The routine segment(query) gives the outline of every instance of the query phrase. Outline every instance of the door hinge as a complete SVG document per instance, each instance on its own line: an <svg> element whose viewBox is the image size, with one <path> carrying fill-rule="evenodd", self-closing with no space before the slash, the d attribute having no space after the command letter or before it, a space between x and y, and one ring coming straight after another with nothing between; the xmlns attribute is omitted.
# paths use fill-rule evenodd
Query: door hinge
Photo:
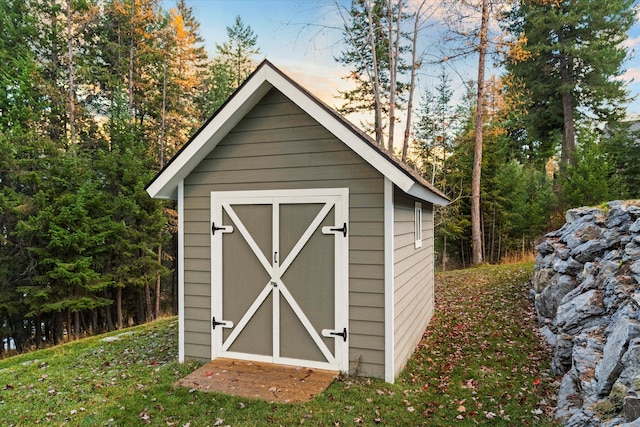
<svg viewBox="0 0 640 427"><path fill-rule="evenodd" d="M347 223L345 222L341 228L333 227L323 227L322 229L322 233L325 234L333 234L336 232L341 232L345 238L347 236L347 232L348 228L347 227Z"/></svg>
<svg viewBox="0 0 640 427"><path fill-rule="evenodd" d="M221 326L224 328L232 328L233 326L233 322L227 321L216 321L216 319L214 316L212 319L212 327L215 331L216 327L217 326Z"/></svg>
<svg viewBox="0 0 640 427"><path fill-rule="evenodd" d="M215 222L212 222L211 230L213 235L215 236L217 230L223 233L229 233L233 232L233 227L231 226L225 226L217 227L215 224Z"/></svg>
<svg viewBox="0 0 640 427"><path fill-rule="evenodd" d="M322 335L326 337L338 336L342 337L344 342L348 341L347 340L347 331L346 327L344 327L342 332L331 330L326 329L322 330Z"/></svg>

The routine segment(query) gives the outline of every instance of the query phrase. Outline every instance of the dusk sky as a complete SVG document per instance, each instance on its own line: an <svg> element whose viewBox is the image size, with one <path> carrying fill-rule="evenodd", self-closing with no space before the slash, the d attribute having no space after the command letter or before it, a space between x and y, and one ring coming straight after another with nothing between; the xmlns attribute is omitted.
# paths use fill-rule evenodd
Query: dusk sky
<svg viewBox="0 0 640 427"><path fill-rule="evenodd" d="M240 15L245 24L250 26L258 37L258 45L261 51L260 60L266 58L332 107L339 102L335 97L338 90L346 87L341 77L348 74L348 70L334 60L341 50L341 35L342 19L339 14L337 4L347 10L350 0L187 0L188 5L192 7L201 25L201 34L207 42L206 47L212 57L215 53L215 43L222 43L227 39L226 27L232 25L236 16ZM462 94L465 81L475 80L474 58L469 58L466 65L460 62L448 64L451 77L451 86ZM632 94L640 94L640 57L632 58L627 61L625 79L636 79L629 87ZM432 87L441 68L434 65L424 71L419 77L421 87ZM442 55L429 45L437 38L437 27L423 32L422 47L435 56ZM630 32L627 44L633 50L640 42L640 25L636 25ZM630 116L640 116L640 98L629 104ZM165 0L164 5L167 10L175 5L174 0ZM500 72L491 68L487 74Z"/></svg>

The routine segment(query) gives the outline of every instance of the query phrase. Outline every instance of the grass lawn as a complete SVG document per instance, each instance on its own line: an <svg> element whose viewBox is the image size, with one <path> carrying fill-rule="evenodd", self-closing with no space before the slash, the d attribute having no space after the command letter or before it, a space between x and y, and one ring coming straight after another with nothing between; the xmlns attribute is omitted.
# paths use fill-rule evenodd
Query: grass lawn
<svg viewBox="0 0 640 427"><path fill-rule="evenodd" d="M393 385L376 380L357 378L336 381L323 393L308 403L277 404L173 387L173 383L200 365L192 362L177 364L177 320L173 318L0 361L0 425L99 425L226 426L283 425L341 426L364 425L425 426L485 425L500 426L553 426L552 411L558 381L549 374L550 355L536 332L535 315L528 295L527 280L533 268L532 264L485 267L439 274L436 278L436 314L405 371Z"/></svg>

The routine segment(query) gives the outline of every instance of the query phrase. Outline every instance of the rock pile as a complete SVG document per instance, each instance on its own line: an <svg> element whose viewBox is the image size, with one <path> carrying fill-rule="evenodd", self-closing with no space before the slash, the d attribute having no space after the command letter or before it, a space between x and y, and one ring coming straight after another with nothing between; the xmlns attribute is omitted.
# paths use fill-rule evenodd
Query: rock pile
<svg viewBox="0 0 640 427"><path fill-rule="evenodd" d="M555 374L562 375L556 417L565 426L640 426L640 201L614 201L603 207L571 209L567 212L565 226L547 235L545 241L536 247L537 254L532 286L538 318L542 325L541 331L554 350L552 368Z"/></svg>

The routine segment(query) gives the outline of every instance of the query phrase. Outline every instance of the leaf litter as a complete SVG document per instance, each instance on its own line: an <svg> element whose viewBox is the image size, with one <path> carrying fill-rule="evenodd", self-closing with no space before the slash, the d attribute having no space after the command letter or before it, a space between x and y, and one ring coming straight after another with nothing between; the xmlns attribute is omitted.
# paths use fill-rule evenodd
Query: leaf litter
<svg viewBox="0 0 640 427"><path fill-rule="evenodd" d="M170 320L139 328L115 341L101 342L97 339L0 361L0 425L52 424L57 425L238 425L410 425L416 426L491 425L553 426L553 411L559 379L552 376L549 369L550 353L540 336L527 283L533 265L513 265L449 272L436 275L435 312L431 322L406 367L393 385L369 378L345 377L337 380L323 393L305 404L275 404L213 393L177 389L171 385L200 365L193 362L177 364L177 321Z"/></svg>

